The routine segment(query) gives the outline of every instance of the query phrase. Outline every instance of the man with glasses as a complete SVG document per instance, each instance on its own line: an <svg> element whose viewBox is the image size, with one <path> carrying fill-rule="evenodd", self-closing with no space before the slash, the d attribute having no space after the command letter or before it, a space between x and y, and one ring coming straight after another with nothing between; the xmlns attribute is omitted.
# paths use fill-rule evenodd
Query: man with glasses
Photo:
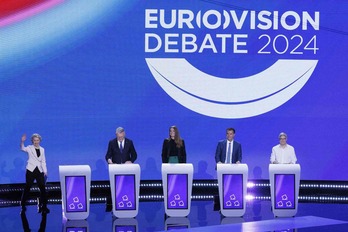
<svg viewBox="0 0 348 232"><path fill-rule="evenodd" d="M273 164L295 164L297 160L294 148L291 145L287 144L287 135L283 132L279 134L279 145L274 146L272 149L272 151L270 161Z"/></svg>

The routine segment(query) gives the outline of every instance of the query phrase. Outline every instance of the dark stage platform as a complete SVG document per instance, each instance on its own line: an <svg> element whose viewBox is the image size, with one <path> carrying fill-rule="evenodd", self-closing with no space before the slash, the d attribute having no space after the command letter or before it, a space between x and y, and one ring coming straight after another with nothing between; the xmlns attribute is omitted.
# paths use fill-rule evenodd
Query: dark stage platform
<svg viewBox="0 0 348 232"><path fill-rule="evenodd" d="M222 217L215 197L218 193L216 180L194 180L191 213L186 218L173 218L165 216L161 180L149 180L141 181L139 213L136 218L128 219L118 219L113 217L109 205L110 193L108 181L92 181L90 214L86 221L64 221L62 216L60 186L58 182L48 182L47 188L51 213L43 216L37 213L36 202L38 190L35 186L32 190L31 200L28 204L28 209L25 215L20 215L19 199L23 188L23 184L0 185L0 222L2 232L13 231L25 231L25 228L29 228L33 231L39 231L40 226L45 231L127 231L127 229L136 229L136 231L162 231L176 229L182 231L217 231L221 232L228 231L348 231L348 183L343 181L301 181L298 214L292 218L274 218L271 208L269 180L248 180L248 198L246 212L242 218L232 218Z"/></svg>

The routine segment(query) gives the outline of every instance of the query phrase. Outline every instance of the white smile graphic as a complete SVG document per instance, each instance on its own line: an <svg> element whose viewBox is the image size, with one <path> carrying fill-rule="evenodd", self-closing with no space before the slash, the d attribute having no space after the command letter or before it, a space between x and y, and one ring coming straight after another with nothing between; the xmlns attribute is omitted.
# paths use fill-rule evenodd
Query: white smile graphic
<svg viewBox="0 0 348 232"><path fill-rule="evenodd" d="M310 77L316 66L319 60L279 60L267 69L255 75L242 78L222 78L206 74L192 66L186 59L180 58L145 58L151 72L161 87L175 100L182 105L198 113L213 117L230 119L251 117L265 113L278 107L286 102L290 99L303 87Z"/></svg>

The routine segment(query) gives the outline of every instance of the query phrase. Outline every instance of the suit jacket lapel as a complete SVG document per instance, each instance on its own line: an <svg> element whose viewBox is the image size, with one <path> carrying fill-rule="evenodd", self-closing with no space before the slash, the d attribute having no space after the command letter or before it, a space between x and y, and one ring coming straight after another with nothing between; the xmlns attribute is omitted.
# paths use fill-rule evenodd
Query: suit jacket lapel
<svg viewBox="0 0 348 232"><path fill-rule="evenodd" d="M129 144L128 140L125 138L124 143L124 150L127 148L128 151Z"/></svg>
<svg viewBox="0 0 348 232"><path fill-rule="evenodd" d="M43 149L42 149L40 145L40 155L39 160L41 161L43 157L44 153Z"/></svg>
<svg viewBox="0 0 348 232"><path fill-rule="evenodd" d="M233 145L232 154L232 159L234 156L236 148L235 141L233 141Z"/></svg>
<svg viewBox="0 0 348 232"><path fill-rule="evenodd" d="M223 160L222 162L225 162L226 158L227 149L226 151L227 140L224 140L223 143L223 158L222 156Z"/></svg>

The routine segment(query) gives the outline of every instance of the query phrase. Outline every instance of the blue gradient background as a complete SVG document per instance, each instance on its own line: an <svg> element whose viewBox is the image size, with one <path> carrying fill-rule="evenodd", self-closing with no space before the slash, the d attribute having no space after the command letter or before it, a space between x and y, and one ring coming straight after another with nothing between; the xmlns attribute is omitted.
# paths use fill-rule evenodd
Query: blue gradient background
<svg viewBox="0 0 348 232"><path fill-rule="evenodd" d="M233 126L236 130L236 138L243 146L243 162L249 164L249 178L268 179L268 164L272 146L278 143L277 135L284 130L288 135L288 143L294 146L302 170L301 178L316 180L348 180L347 160L348 142L344 131L348 128L347 47L348 26L347 22L348 2L342 0L305 2L297 4L293 1L204 1L110 1L83 1L79 0L65 2L35 16L13 24L0 28L0 184L24 182L27 155L19 151L19 143L22 134L40 133L43 138L42 145L46 150L49 181L59 181L58 165L88 164L92 169L92 180L108 180L107 165L104 158L109 140L114 139L116 126L124 126L127 136L134 142L142 172L141 179L160 179L161 147L171 125L177 125L185 142L188 156L186 161L194 164L194 178L209 179L216 178L214 155L218 140L225 138L225 129ZM259 55L253 50L248 54L213 54L207 51L201 54L165 54L161 52L150 54L144 53L144 34L152 30L145 29L145 9L189 9L193 11L213 9L220 10L247 10L310 11L320 11L320 31L298 32L271 31L263 32L269 34L299 34L310 38L313 33L317 35L319 51L316 55L305 54L301 56L281 55ZM319 59L318 65L306 85L291 99L283 105L265 114L245 119L219 119L198 114L180 105L163 91L149 71L144 58L154 57L183 57L203 71L216 76L248 76L264 70L278 59ZM251 38L256 38L262 33L258 30L246 31ZM258 44L249 43L250 50ZM192 33L211 33L194 31Z"/></svg>

